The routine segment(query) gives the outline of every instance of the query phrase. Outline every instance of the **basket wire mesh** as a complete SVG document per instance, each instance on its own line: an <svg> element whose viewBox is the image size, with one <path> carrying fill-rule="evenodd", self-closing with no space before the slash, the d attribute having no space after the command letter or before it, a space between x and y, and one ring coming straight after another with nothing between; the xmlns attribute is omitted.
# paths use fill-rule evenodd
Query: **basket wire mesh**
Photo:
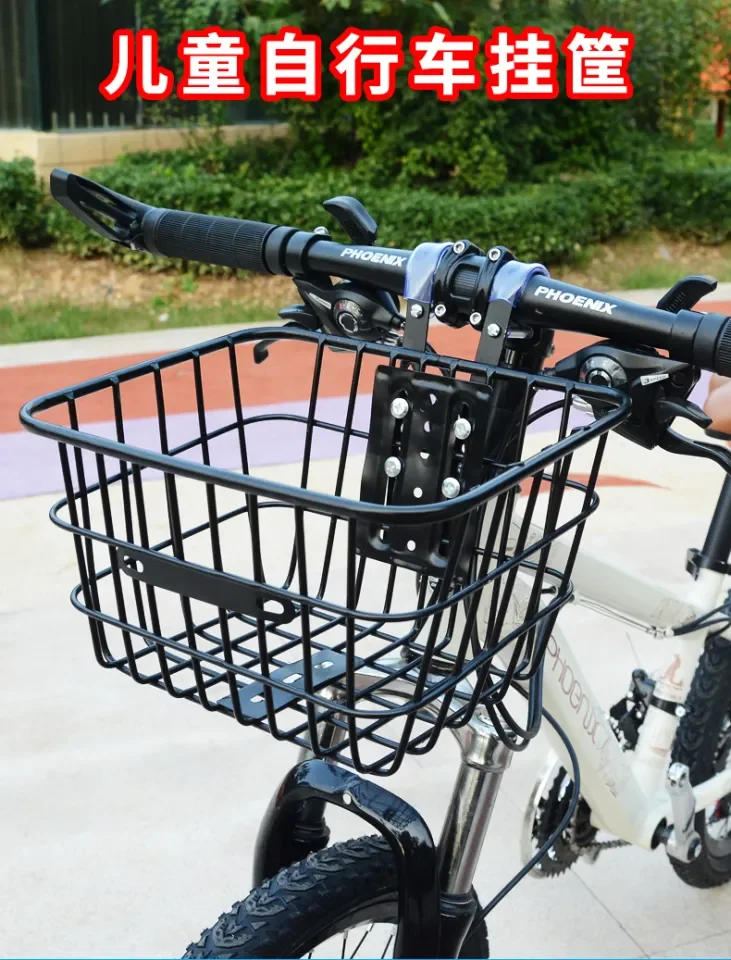
<svg viewBox="0 0 731 960"><path fill-rule="evenodd" d="M538 731L542 661L557 612L571 597L571 571L586 520L598 504L595 488L607 436L628 414L626 399L608 390L429 354L281 328L235 334L49 395L27 405L21 415L26 428L57 441L66 495L51 511L54 523L73 534L80 579L71 600L87 616L98 663L253 727L369 773L393 774L407 754L428 753L444 728L467 723L479 705L486 708L504 739L518 749ZM514 682L527 684L531 692L526 720L516 720L505 701ZM409 399L414 418L399 426L384 406L391 386ZM397 452L404 466L402 475L377 484L385 449ZM283 370L309 371L309 398L299 400ZM455 411L472 419L473 441L457 442L452 427ZM439 492L445 473L458 471L464 492L451 500ZM260 341L274 341L267 365L255 365L253 347ZM435 495L413 486L414 470L429 480ZM576 398L594 404L594 417L575 412Z"/></svg>

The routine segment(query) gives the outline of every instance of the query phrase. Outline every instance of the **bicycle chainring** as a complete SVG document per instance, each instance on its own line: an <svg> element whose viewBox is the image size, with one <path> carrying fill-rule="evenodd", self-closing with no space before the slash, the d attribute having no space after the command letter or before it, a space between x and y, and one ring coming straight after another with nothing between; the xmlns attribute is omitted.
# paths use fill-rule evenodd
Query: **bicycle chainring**
<svg viewBox="0 0 731 960"><path fill-rule="evenodd" d="M550 848L535 868L535 872L546 877L559 876L572 867L583 853L599 849L602 845L595 842L597 830L590 822L591 811L583 796L568 826ZM567 812L571 799L573 784L566 770L560 765L546 793L539 799L533 823L532 838L535 850L544 845L555 831Z"/></svg>

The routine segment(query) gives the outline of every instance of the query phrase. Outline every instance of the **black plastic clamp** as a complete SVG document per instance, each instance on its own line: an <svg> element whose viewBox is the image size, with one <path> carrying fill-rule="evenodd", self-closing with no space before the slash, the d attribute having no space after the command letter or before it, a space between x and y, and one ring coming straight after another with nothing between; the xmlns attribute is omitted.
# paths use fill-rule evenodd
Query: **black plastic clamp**
<svg viewBox="0 0 731 960"><path fill-rule="evenodd" d="M696 580L701 569L706 569L726 575L731 571L731 567L728 562L719 560L714 560L704 555L696 548L690 548L687 553L686 558L686 570Z"/></svg>

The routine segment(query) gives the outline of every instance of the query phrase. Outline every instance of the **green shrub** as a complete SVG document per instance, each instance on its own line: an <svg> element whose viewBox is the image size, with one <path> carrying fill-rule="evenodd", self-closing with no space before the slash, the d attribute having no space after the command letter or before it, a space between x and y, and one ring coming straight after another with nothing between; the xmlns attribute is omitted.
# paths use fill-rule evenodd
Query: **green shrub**
<svg viewBox="0 0 731 960"><path fill-rule="evenodd" d="M731 237L731 162L714 166L697 167L687 161L668 165L655 165L645 173L645 201L654 224L682 235L688 235L704 243L720 243Z"/></svg>
<svg viewBox="0 0 731 960"><path fill-rule="evenodd" d="M26 158L0 163L0 243L12 243L27 247L38 246L47 241L45 222L46 199L35 176L33 160Z"/></svg>

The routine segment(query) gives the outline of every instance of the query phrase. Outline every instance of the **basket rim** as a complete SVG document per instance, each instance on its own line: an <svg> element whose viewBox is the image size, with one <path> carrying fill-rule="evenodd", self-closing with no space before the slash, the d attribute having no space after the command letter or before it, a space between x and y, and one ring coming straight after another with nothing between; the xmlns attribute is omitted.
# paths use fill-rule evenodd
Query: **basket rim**
<svg viewBox="0 0 731 960"><path fill-rule="evenodd" d="M188 479L211 483L251 495L271 498L305 510L343 519L395 524L430 523L455 519L491 498L502 494L577 449L620 425L631 414L631 399L615 389L571 381L543 373L533 374L437 354L423 353L401 347L353 340L319 332L278 327L252 327L148 360L36 398L25 403L19 413L20 424L29 432L75 448ZM35 415L61 404L219 350L262 339L305 341L324 347L335 346L354 353L380 355L394 363L398 358L432 365L451 364L466 372L480 373L531 382L554 390L562 388L569 397L593 398L611 406L610 410L594 421L579 428L525 460L512 465L497 476L453 499L424 505L383 505L333 495L179 458L170 454L154 453L135 446L37 419Z"/></svg>

